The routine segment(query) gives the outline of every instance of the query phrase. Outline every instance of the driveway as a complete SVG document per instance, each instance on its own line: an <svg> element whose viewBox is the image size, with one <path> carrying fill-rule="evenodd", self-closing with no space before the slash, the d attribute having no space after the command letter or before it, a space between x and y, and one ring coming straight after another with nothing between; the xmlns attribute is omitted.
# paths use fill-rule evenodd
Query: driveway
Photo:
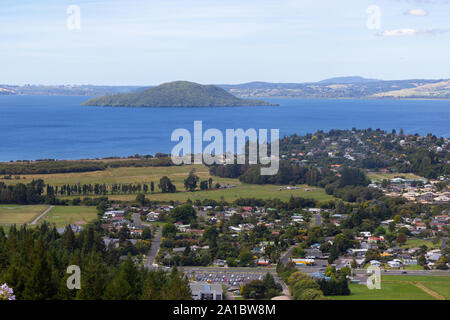
<svg viewBox="0 0 450 320"><path fill-rule="evenodd" d="M34 225L36 225L40 219L44 216L54 208L54 206L50 206L37 217L29 224Z"/></svg>

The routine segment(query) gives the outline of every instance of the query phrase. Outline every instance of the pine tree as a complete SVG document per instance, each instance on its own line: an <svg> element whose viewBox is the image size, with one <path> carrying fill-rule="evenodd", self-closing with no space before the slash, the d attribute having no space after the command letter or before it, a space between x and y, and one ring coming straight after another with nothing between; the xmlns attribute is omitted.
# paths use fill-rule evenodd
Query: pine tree
<svg viewBox="0 0 450 320"><path fill-rule="evenodd" d="M89 255L87 264L84 266L81 279L81 289L77 296L78 299L87 300L97 300L101 299L105 291L106 286L107 282L108 271L105 265L103 264L101 254L94 252Z"/></svg>
<svg viewBox="0 0 450 320"><path fill-rule="evenodd" d="M192 298L188 279L182 276L178 271L175 266L171 271L167 285L164 289L162 296L164 300L191 300Z"/></svg>
<svg viewBox="0 0 450 320"><path fill-rule="evenodd" d="M54 279L54 271L52 266L49 262L49 258L48 251L44 247L42 236L37 241L33 261L31 265L33 266L30 273L26 279L25 286L23 293L23 298L31 300L41 300L54 298L57 292L58 284Z"/></svg>
<svg viewBox="0 0 450 320"><path fill-rule="evenodd" d="M167 284L168 278L167 273L161 270L156 271L151 271L148 275L144 285L143 292L141 298L143 300L160 300L163 298L162 293L163 289Z"/></svg>
<svg viewBox="0 0 450 320"><path fill-rule="evenodd" d="M63 233L61 241L64 249L72 253L76 246L75 234L74 234L72 229L68 224L68 227L67 225L64 233Z"/></svg>
<svg viewBox="0 0 450 320"><path fill-rule="evenodd" d="M107 287L105 292L104 299L111 300L137 300L140 296L137 283L138 281L138 272L133 262L130 253L126 259L123 263L120 270L119 274L115 276L113 280Z"/></svg>

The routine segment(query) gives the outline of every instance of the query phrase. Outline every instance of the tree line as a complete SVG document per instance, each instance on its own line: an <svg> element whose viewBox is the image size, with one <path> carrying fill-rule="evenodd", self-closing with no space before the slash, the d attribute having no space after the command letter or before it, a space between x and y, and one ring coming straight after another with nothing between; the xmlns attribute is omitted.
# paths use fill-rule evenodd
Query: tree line
<svg viewBox="0 0 450 320"><path fill-rule="evenodd" d="M108 168L131 167L149 167L172 166L174 165L170 157L165 156L150 158L146 157L121 160L95 161L71 160L58 161L49 159L40 161L21 161L6 163L0 163L0 174L7 175L41 174L68 173L79 172L102 171Z"/></svg>

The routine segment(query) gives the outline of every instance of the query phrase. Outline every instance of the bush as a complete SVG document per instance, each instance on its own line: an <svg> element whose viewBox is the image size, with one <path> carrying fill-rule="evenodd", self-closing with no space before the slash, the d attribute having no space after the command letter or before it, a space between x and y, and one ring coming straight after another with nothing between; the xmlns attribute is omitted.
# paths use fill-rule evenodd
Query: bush
<svg viewBox="0 0 450 320"><path fill-rule="evenodd" d="M304 292L309 289L314 289L319 291L320 287L315 281L310 278L308 279L301 280L295 283L292 289L294 298L297 300L304 300L300 298Z"/></svg>
<svg viewBox="0 0 450 320"><path fill-rule="evenodd" d="M307 289L303 291L298 300L326 300L326 299L321 291L317 289Z"/></svg>

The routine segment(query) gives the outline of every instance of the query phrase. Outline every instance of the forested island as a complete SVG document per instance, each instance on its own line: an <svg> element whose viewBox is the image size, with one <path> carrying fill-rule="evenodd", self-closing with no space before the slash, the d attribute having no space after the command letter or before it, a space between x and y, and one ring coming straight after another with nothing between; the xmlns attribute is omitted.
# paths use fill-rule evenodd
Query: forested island
<svg viewBox="0 0 450 320"><path fill-rule="evenodd" d="M201 85L196 83L185 81L175 81L144 90L140 92L109 95L91 99L81 105L90 106L141 107L214 107L247 106L274 106L274 104L258 100L249 100L238 98L223 89L213 85Z"/></svg>

